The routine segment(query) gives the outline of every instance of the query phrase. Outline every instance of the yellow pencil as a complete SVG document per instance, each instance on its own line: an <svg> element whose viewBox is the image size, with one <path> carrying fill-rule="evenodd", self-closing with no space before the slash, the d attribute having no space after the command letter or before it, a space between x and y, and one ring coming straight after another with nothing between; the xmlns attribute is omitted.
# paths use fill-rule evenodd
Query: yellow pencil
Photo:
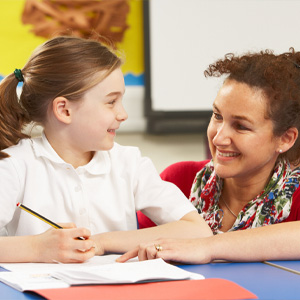
<svg viewBox="0 0 300 300"><path fill-rule="evenodd" d="M57 229L63 229L63 227L51 221L45 217L30 209L24 205L18 202L17 205L20 208L34 216L45 222L51 226ZM85 240L85 238L81 237L77 237L77 239L81 240Z"/></svg>
<svg viewBox="0 0 300 300"><path fill-rule="evenodd" d="M61 229L64 228L59 225L53 222L41 215L34 211L30 209L24 205L20 203L17 203L17 206L22 209L36 217L45 222L51 226L57 229Z"/></svg>

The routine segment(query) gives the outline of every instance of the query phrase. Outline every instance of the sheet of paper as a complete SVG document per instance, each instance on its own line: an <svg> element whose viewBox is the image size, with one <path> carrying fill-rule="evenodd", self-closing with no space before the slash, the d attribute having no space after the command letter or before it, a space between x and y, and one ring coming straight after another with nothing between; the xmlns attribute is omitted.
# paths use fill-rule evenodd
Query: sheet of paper
<svg viewBox="0 0 300 300"><path fill-rule="evenodd" d="M8 272L0 272L0 281L16 289L17 290L22 291L38 289L66 288L70 286L70 285L62 281L50 276L48 273L32 273L29 271L20 271L12 272L6 271Z"/></svg>
<svg viewBox="0 0 300 300"><path fill-rule="evenodd" d="M92 284L104 284L129 283L149 281L181 280L186 279L204 279L202 275L189 272L167 263L160 259L144 261L133 261L125 263L119 263L115 262L116 256L111 256L107 257L96 257L88 262L81 264L13 264L15 267L11 267L12 264L2 264L12 271L0 272L0 280L18 290L22 291L42 289L61 288L65 288L71 285Z"/></svg>
<svg viewBox="0 0 300 300"><path fill-rule="evenodd" d="M66 268L71 269L76 269L84 268L88 266L94 266L96 267L102 265L115 263L115 260L121 255L106 255L102 256L96 256L89 260L83 263L64 264L56 262L52 263L1 263L0 266L12 272L0 272L0 280L6 284L20 291L36 289L43 289L62 288L69 287L69 284L50 276L50 274L56 271L62 270ZM139 259L135 258L129 261L136 261Z"/></svg>
<svg viewBox="0 0 300 300"><path fill-rule="evenodd" d="M69 269L74 268L74 269L83 268L87 266L95 266L107 264L115 263L115 261L120 255L111 254L113 255L95 256L87 261L83 263L62 264L58 262L48 263L0 263L0 266L10 271L24 271L29 270L40 272L46 271L47 273L52 272L63 269L65 269L67 265ZM138 261L138 258L130 259L129 262Z"/></svg>
<svg viewBox="0 0 300 300"><path fill-rule="evenodd" d="M167 263L161 259L151 260L128 263L120 263L110 264L94 267L96 266L87 266L86 268L74 269L67 269L69 268L52 273L52 276L62 280L72 285L94 284L125 283L133 283L149 281L181 280L190 279L204 279L204 276L196 273L189 272Z"/></svg>

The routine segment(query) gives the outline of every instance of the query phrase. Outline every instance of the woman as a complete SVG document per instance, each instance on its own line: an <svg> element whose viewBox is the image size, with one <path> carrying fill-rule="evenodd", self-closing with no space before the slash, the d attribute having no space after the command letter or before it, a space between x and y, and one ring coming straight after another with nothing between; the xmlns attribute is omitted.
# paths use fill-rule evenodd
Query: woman
<svg viewBox="0 0 300 300"><path fill-rule="evenodd" d="M286 243L294 240L294 234L300 225L296 223L278 225L265 228L263 226L300 219L299 206L300 202L294 194L299 186L300 176L300 169L294 168L299 163L300 151L298 133L300 129L300 53L291 48L289 52L278 55L268 51L237 56L230 53L210 66L205 72L206 76L227 76L213 104L213 114L207 132L212 158L197 174L192 187L190 199L216 235L208 238L178 241L160 241L140 246L139 259L145 259L158 257L192 263L205 263L214 259L249 260L295 258L295 253L299 253L300 245L297 252L287 250ZM280 249L274 246L279 238L270 234L278 232L283 236ZM136 249L122 257L120 262L138 253ZM236 231L251 228L258 228L241 232ZM231 232L224 234L218 233Z"/></svg>

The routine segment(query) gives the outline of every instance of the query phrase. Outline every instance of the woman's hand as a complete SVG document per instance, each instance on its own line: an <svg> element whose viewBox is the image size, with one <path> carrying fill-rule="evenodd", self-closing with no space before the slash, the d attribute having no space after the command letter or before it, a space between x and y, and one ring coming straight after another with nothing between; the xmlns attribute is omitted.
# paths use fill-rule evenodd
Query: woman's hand
<svg viewBox="0 0 300 300"><path fill-rule="evenodd" d="M59 224L65 229L50 229L43 233L32 237L32 246L33 250L36 254L36 262L50 262L73 263L80 263L85 261L89 259L95 255L95 249L96 245L94 241L90 239L91 234L89 230L85 228L76 228L72 222L67 224ZM85 239L78 239L78 237L82 237Z"/></svg>
<svg viewBox="0 0 300 300"><path fill-rule="evenodd" d="M211 253L209 247L210 243L209 242L210 238L203 238L199 239L163 239L157 240L153 242L142 244L138 247L132 250L127 252L117 259L118 262L124 262L131 258L138 256L139 260L146 260L160 258L164 259L166 261L171 261L192 264L203 264L208 263L212 261Z"/></svg>

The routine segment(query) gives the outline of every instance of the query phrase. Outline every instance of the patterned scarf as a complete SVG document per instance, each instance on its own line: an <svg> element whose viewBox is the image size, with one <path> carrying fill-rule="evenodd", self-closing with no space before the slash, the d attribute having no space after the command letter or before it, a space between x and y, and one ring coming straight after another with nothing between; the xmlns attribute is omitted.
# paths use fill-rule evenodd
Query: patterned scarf
<svg viewBox="0 0 300 300"><path fill-rule="evenodd" d="M274 168L273 175L263 191L247 204L244 207L239 213L235 222L229 231L232 231L263 226L271 224L280 223L289 216L292 203L292 197L295 190L299 187L300 177L300 168L292 170L286 161L279 161ZM223 211L219 206L219 201L223 185L223 180L218 177L215 172L212 160L202 169L198 172L194 181L191 192L190 200L209 225L214 233L221 233L220 228L222 225Z"/></svg>

